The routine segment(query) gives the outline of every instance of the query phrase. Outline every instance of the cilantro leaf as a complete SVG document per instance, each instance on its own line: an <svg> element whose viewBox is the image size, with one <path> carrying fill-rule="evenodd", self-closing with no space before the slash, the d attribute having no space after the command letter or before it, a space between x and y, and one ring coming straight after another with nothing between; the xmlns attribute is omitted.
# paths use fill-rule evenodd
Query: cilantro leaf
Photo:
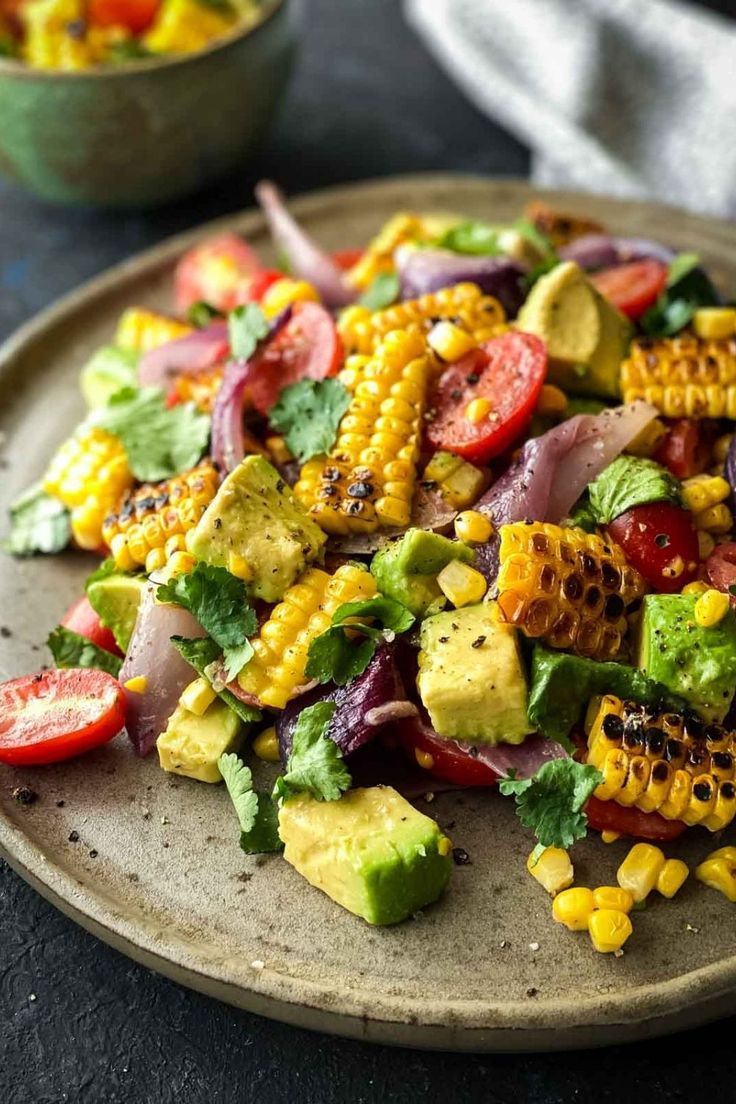
<svg viewBox="0 0 736 1104"><path fill-rule="evenodd" d="M411 628L415 620L414 615L398 601L382 595L377 595L370 598L344 603L335 611L332 620L332 625L341 625L347 618L357 617L362 619L370 617L381 622L384 628L394 633L402 633Z"/></svg>
<svg viewBox="0 0 736 1104"><path fill-rule="evenodd" d="M229 337L232 356L236 359L246 360L252 356L260 340L266 337L269 331L269 325L260 307L254 303L246 303L232 311L228 316Z"/></svg>
<svg viewBox="0 0 736 1104"><path fill-rule="evenodd" d="M676 255L670 263L668 267L667 281L666 286L671 287L675 285L696 268L700 263L700 258L698 254L691 252L684 252Z"/></svg>
<svg viewBox="0 0 736 1104"><path fill-rule="evenodd" d="M224 317L223 313L217 308L205 300L201 300L192 304L187 311L187 320L194 326L199 329L208 327L213 321Z"/></svg>
<svg viewBox="0 0 736 1104"><path fill-rule="evenodd" d="M555 846L567 849L578 839L584 838L587 830L587 818L582 808L604 776L593 766L581 764L570 758L546 761L531 779L518 780L508 777L501 780L499 786L502 795L515 797L517 815L524 826L532 829L541 847Z"/></svg>
<svg viewBox="0 0 736 1104"><path fill-rule="evenodd" d="M282 850L284 845L279 835L278 828L278 807L272 796L256 790L257 808L252 828L247 832L241 832L240 847L247 854L258 854L274 852Z"/></svg>
<svg viewBox="0 0 736 1104"><path fill-rule="evenodd" d="M321 683L333 681L340 687L364 672L372 658L380 640L408 630L414 624L414 616L398 602L390 598L379 595L372 598L345 603L334 612L331 627L314 639L310 645L305 673L309 679L315 678ZM367 617L382 622L383 629L363 623ZM347 619L361 618L362 620L345 625ZM355 640L355 632L362 634L363 640Z"/></svg>
<svg viewBox="0 0 736 1104"><path fill-rule="evenodd" d="M35 484L10 505L11 530L9 535L0 545L1 549L15 556L27 556L37 553L55 553L65 549L71 539L70 514L64 505L44 492L40 484Z"/></svg>
<svg viewBox="0 0 736 1104"><path fill-rule="evenodd" d="M278 400L269 413L269 420L274 427L284 434L287 444L294 455L302 463L317 455L328 453L335 442L340 421L350 405L351 397L346 387L337 379L332 378L319 381L305 379L285 387L280 393Z"/></svg>
<svg viewBox="0 0 736 1104"><path fill-rule="evenodd" d="M700 307L717 306L720 302L720 297L707 275L699 265L699 258L694 252L676 255L669 266L667 286L654 305L641 317L640 324L647 335L653 337L668 337L674 335L686 326Z"/></svg>
<svg viewBox="0 0 736 1104"><path fill-rule="evenodd" d="M241 670L254 654L254 650L250 641L246 639L241 644L230 646L224 649L223 655L225 663L225 671L228 681L234 680Z"/></svg>
<svg viewBox="0 0 736 1104"><path fill-rule="evenodd" d="M189 663L198 674L211 682L207 675L206 670L210 665L219 661L222 653L218 645L209 637L189 639L178 636L172 636L171 641L185 660ZM262 715L260 711L244 702L226 687L220 690L216 690L217 696L246 723L250 724L261 720Z"/></svg>
<svg viewBox="0 0 736 1104"><path fill-rule="evenodd" d="M105 671L117 679L122 665L122 658L100 648L85 637L59 624L48 636L47 645L51 652L56 668L95 668Z"/></svg>
<svg viewBox="0 0 736 1104"><path fill-rule="evenodd" d="M521 218L512 223L512 229L532 245L546 262L558 263L560 259L550 239L529 219Z"/></svg>
<svg viewBox="0 0 736 1104"><path fill-rule="evenodd" d="M496 255L500 253L498 229L484 222L471 220L460 223L446 231L437 243L439 247L451 250L457 253L469 255Z"/></svg>
<svg viewBox="0 0 736 1104"><path fill-rule="evenodd" d="M335 701L321 701L304 709L299 716L293 735L292 748L284 774L277 780L274 793L280 800L305 791L320 801L336 800L350 787L352 780L339 748L326 734L336 707Z"/></svg>
<svg viewBox="0 0 736 1104"><path fill-rule="evenodd" d="M107 406L93 413L91 422L108 430L119 438L125 450L130 468L134 476L142 482L154 482L168 478L192 468L201 457L207 445L210 429L210 417L197 410L193 403L180 404L170 409L166 407L164 391L154 388L123 388L112 396Z"/></svg>
<svg viewBox="0 0 736 1104"><path fill-rule="evenodd" d="M636 506L659 502L667 502L682 506L681 484L668 470L649 458L621 455L611 462L588 486L590 508L598 524L607 524Z"/></svg>
<svg viewBox="0 0 736 1104"><path fill-rule="evenodd" d="M359 299L359 304L372 311L382 310L394 303L398 299L400 291L400 279L397 272L383 272L376 275L367 289Z"/></svg>
<svg viewBox="0 0 736 1104"><path fill-rule="evenodd" d="M278 811L275 803L269 795L253 789L252 774L250 770L236 754L226 752L219 759L217 764L236 812L241 829L240 846L245 852L254 854L282 850L283 844L278 835Z"/></svg>
<svg viewBox="0 0 736 1104"><path fill-rule="evenodd" d="M157 597L160 602L178 604L189 611L222 649L241 647L245 639L257 631L257 620L255 611L250 607L244 583L222 567L213 566L199 562L191 572L176 575L170 582L158 586Z"/></svg>

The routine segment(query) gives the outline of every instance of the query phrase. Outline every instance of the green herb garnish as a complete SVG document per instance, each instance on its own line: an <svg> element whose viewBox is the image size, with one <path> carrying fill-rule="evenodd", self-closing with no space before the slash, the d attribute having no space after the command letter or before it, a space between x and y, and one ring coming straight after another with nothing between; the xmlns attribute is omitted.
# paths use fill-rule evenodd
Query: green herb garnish
<svg viewBox="0 0 736 1104"><path fill-rule="evenodd" d="M315 455L327 454L335 442L340 421L350 405L351 395L340 381L332 378L319 381L305 379L289 385L282 390L276 403L269 413L269 422L282 433L290 450L302 464Z"/></svg>

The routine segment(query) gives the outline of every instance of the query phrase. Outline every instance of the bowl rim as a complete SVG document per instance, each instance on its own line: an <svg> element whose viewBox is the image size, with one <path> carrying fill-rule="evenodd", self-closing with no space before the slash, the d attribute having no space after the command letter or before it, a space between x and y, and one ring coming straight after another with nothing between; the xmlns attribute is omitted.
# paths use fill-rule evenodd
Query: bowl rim
<svg viewBox="0 0 736 1104"><path fill-rule="evenodd" d="M118 66L92 66L86 69L72 70L34 68L17 59L0 57L0 77L9 76L21 79L55 81L87 81L101 79L111 80L120 79L128 75L150 73L158 70L175 68L218 53L239 41L253 36L273 20L277 13L288 6L289 0L261 0L265 10L257 22L234 29L225 35L216 38L208 46L190 53L163 55L127 62Z"/></svg>

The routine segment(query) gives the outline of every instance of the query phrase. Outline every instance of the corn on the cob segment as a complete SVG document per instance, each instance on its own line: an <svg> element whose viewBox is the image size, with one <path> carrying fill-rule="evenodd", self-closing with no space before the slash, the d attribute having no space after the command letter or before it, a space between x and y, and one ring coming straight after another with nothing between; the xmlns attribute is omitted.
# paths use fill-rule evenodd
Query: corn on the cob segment
<svg viewBox="0 0 736 1104"><path fill-rule="evenodd" d="M99 548L102 543L102 533L104 517L133 482L133 477L129 469L125 452L118 438L105 430L98 428L83 428L62 445L53 458L43 480L43 489L70 508L72 533L77 544L82 548L92 550Z"/></svg>
<svg viewBox="0 0 736 1104"><path fill-rule="evenodd" d="M625 403L642 398L651 403L666 417L718 418L725 417L736 420L736 339L718 340L704 340L691 333L683 333L674 338L660 339L639 338L632 343L628 357L621 367L621 388Z"/></svg>
<svg viewBox="0 0 736 1104"><path fill-rule="evenodd" d="M499 613L502 620L517 627L529 637L542 638L552 647L571 650L579 654L596 658L610 658L618 654L627 627L626 610L645 590L644 581L637 571L628 565L620 548L596 535L574 528L563 529L550 523L521 523L500 526L500 567L497 580Z"/></svg>
<svg viewBox="0 0 736 1104"><path fill-rule="evenodd" d="M261 629L258 637L253 640L254 655L239 674L239 683L243 690L257 698L263 706L282 709L304 683L309 647L313 640L329 628L333 614L345 602L372 597L376 594L375 581L368 571L353 564L344 564L331 576L317 567L308 569L286 593L283 599L273 610Z"/></svg>
<svg viewBox="0 0 736 1104"><path fill-rule="evenodd" d="M736 786L734 782L734 766L736 755L736 733L714 724L706 724L693 716L669 712L653 714L641 706L607 695L602 699L588 736L588 762L602 771L603 780L594 793L600 800L613 800L624 806L634 806L645 812L657 812L668 820L681 820L690 825L701 824L711 831L717 831L729 824L736 814Z"/></svg>
<svg viewBox="0 0 736 1104"><path fill-rule="evenodd" d="M462 283L423 296L415 300L409 300L373 313L365 307L353 306L343 311L338 321L338 330L348 353L371 354L390 331L403 330L428 334L439 320L448 320L471 335L476 345L502 332L505 328L505 313L499 301L486 294L474 283Z"/></svg>
<svg viewBox="0 0 736 1104"><path fill-rule="evenodd" d="M317 457L303 464L294 492L324 530L331 533L370 532L379 527L407 526L410 521L422 424L431 372L426 343L418 333L398 331L388 334L372 357L349 357L340 378L352 395L351 403L340 424L335 445L328 457Z"/></svg>
<svg viewBox="0 0 736 1104"><path fill-rule="evenodd" d="M393 216L384 224L357 261L348 271L347 278L353 286L361 290L366 290L378 274L390 271L393 267L393 253L398 246L409 241L419 239L424 234L423 221L419 216L406 212L400 212Z"/></svg>
<svg viewBox="0 0 736 1104"><path fill-rule="evenodd" d="M191 375L182 373L175 378L172 389L181 402L191 401L201 410L206 413L212 413L218 392L222 383L224 368L220 366L216 366Z"/></svg>
<svg viewBox="0 0 736 1104"><path fill-rule="evenodd" d="M145 484L126 495L105 518L102 535L120 569L127 572L143 565L148 572L162 568L175 554L186 550L185 535L194 528L216 493L219 480L217 471L209 461L204 461L190 471L157 484Z"/></svg>
<svg viewBox="0 0 736 1104"><path fill-rule="evenodd" d="M132 307L124 311L119 320L114 341L120 347L142 354L169 342L183 337L192 332L193 326L162 314L143 308Z"/></svg>

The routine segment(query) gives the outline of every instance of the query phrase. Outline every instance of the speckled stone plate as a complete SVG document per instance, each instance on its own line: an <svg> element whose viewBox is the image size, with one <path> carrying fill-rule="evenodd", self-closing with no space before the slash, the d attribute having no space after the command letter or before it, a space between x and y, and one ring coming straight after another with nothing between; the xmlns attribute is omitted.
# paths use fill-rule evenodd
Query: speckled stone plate
<svg viewBox="0 0 736 1104"><path fill-rule="evenodd" d="M471 862L457 869L444 900L398 928L373 929L333 904L278 857L247 857L239 850L237 828L226 794L220 789L161 773L154 758L139 762L123 737L80 761L36 770L0 769L0 850L15 869L59 908L117 949L183 983L253 1011L305 1026L370 1040L460 1050L562 1049L625 1041L689 1026L736 1010L736 912L726 899L692 880L671 903L658 898L634 917L634 934L621 958L594 954L586 934L570 934L551 921L549 898L523 869L530 842L508 802L493 793L450 793L419 805L448 827L455 843L468 851ZM267 239L260 214L249 212L172 240L94 280L24 327L0 352L0 422L4 437L1 506L41 473L52 449L84 414L76 383L78 370L93 349L108 340L121 309L133 303L167 308L172 268L181 251L212 230L239 229L268 257ZM334 248L363 243L390 213L403 207L452 210L495 220L515 217L532 192L524 183L448 176L393 179L330 190L295 201L293 209L322 243ZM79 589L90 562L79 554L20 562L0 559L0 621L13 635L0 637L0 679L33 670L47 659L41 642ZM550 201L595 217L621 233L658 237L681 249L698 251L724 285L736 288L736 228L657 205L551 193ZM574 849L577 877L584 884L610 883L627 844L604 846L597 837ZM705 832L693 829L686 841L668 849L694 865L714 844ZM11 795L23 783L38 791L39 801L23 807Z"/></svg>

